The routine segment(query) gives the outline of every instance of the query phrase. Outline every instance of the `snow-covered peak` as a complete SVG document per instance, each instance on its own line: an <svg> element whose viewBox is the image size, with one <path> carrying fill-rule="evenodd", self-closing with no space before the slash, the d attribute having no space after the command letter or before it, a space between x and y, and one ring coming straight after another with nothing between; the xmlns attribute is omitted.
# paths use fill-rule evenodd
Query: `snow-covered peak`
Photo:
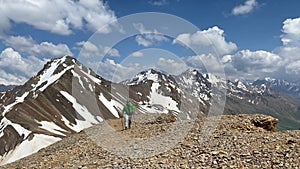
<svg viewBox="0 0 300 169"><path fill-rule="evenodd" d="M45 90L48 86L52 84L56 81L67 71L73 68L74 68L74 62L69 60L73 59L72 58L68 56L64 56L64 57L52 60L53 61L48 62L42 72L40 72L39 76L38 74L39 80L34 86L34 84L31 86L35 87L32 89L32 91L37 92L41 92Z"/></svg>
<svg viewBox="0 0 300 169"><path fill-rule="evenodd" d="M221 85L221 84L225 85L226 83L226 79L223 79L215 75L215 74L214 74L209 73L205 74L205 76L210 83L215 86L217 85Z"/></svg>
<svg viewBox="0 0 300 169"><path fill-rule="evenodd" d="M172 75L167 75L158 71L153 69L149 69L141 72L136 75L131 79L127 81L124 82L125 84L130 85L134 85L144 83L147 81L157 82L166 81L172 82L174 81L171 76Z"/></svg>
<svg viewBox="0 0 300 169"><path fill-rule="evenodd" d="M269 77L265 77L264 80L268 82L276 81L276 79L274 78Z"/></svg>
<svg viewBox="0 0 300 169"><path fill-rule="evenodd" d="M238 80L236 83L237 87L238 88L243 90L246 91L248 90L245 84L242 82Z"/></svg>
<svg viewBox="0 0 300 169"><path fill-rule="evenodd" d="M205 83L209 82L207 80L198 70L194 69L189 69L187 70L180 75L178 76L181 82L183 82L188 85L192 85L196 83Z"/></svg>

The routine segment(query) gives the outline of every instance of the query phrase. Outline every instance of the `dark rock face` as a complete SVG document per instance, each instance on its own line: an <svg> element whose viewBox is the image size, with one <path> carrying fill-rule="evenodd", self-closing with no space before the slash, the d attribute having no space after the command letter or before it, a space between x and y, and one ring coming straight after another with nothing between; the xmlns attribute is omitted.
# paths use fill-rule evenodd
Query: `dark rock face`
<svg viewBox="0 0 300 169"><path fill-rule="evenodd" d="M0 146L1 144L0 151L0 155L2 156L6 153L15 148L15 146L16 146L22 142L24 138L24 136L20 136L16 130L10 125L8 125L8 126L4 128L3 133L4 133L2 137L0 139Z"/></svg>

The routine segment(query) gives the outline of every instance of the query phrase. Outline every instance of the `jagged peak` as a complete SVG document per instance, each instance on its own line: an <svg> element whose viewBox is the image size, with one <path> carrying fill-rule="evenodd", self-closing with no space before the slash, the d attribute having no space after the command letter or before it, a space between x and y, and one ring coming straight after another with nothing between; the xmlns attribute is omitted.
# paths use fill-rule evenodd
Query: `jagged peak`
<svg viewBox="0 0 300 169"><path fill-rule="evenodd" d="M134 77L129 80L122 82L125 84L129 85L133 85L142 83L146 81L151 81L155 82L166 81L174 82L174 78L170 75L166 73L159 70L153 69L155 68L152 68L142 71L134 76Z"/></svg>
<svg viewBox="0 0 300 169"><path fill-rule="evenodd" d="M182 79L187 83L191 84L195 82L209 82L206 76L205 78L202 73L198 70L196 69L190 68L188 69L179 75L178 77Z"/></svg>
<svg viewBox="0 0 300 169"><path fill-rule="evenodd" d="M193 75L193 76L202 75L202 73L198 70L194 68L188 68L187 70L182 73L182 74Z"/></svg>

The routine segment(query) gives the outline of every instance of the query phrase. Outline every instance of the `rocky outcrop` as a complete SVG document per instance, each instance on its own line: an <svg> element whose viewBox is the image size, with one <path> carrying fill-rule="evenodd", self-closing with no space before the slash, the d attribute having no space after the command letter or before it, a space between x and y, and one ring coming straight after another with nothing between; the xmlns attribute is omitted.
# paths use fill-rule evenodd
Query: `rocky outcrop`
<svg viewBox="0 0 300 169"><path fill-rule="evenodd" d="M268 117L264 117L254 118L252 121L252 122L256 127L260 127L268 131L275 131L276 127L276 126L278 123L278 119L272 117L270 116L266 116Z"/></svg>

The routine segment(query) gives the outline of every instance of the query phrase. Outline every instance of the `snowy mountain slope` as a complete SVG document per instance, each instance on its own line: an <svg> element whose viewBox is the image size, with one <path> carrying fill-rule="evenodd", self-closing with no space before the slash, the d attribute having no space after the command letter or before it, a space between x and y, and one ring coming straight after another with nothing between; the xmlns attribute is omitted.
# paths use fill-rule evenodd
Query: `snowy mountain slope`
<svg viewBox="0 0 300 169"><path fill-rule="evenodd" d="M132 78L122 83L112 83L95 74L92 70L84 66L75 59L71 57L67 56L49 61L41 71L22 86L18 86L12 90L0 94L0 164L8 163L35 152L42 148L62 139L70 134L78 132L85 128L101 122L106 119L117 118L125 102L130 98L136 106L136 113L172 113L176 115L178 119L186 119L207 114L214 96L218 98L219 93L212 93L213 88L221 88L226 90L227 96L224 112L227 114L250 113L263 113L274 116L285 123L278 123L285 129L299 127L300 111L300 104L296 101L279 93L274 91L264 84L258 85L251 85L245 84L240 81L227 81L210 74L203 75L197 70L190 69L177 76L169 75L152 69L141 72Z"/></svg>
<svg viewBox="0 0 300 169"><path fill-rule="evenodd" d="M65 56L48 62L40 72L26 83L2 94L0 101L1 112L0 121L0 164L4 164L18 159L35 152L42 148L59 140L70 134L81 131L83 129L99 123L105 119L118 117L116 109L117 107L121 108L122 104L115 104L115 107L108 107L107 102L119 103L113 100L110 94L110 82L103 79L71 57ZM120 102L125 100L119 100Z"/></svg>
<svg viewBox="0 0 300 169"><path fill-rule="evenodd" d="M187 118L192 115L206 115L210 109L212 97L221 98L222 91L213 93L211 89L216 88L224 89L226 92L226 103L224 109L224 114L255 113L261 113L271 115L281 120L277 128L282 129L298 129L300 125L300 103L296 100L288 96L271 89L270 87L264 84L258 85L253 85L244 83L238 80L234 81L225 80L211 74L202 74L196 70L190 69L177 76L167 75L152 69L140 73L133 78L124 83L128 84L131 91L131 97L142 105L146 109L150 112L154 110L147 109L156 106L156 109L161 109L167 112L173 111L178 114L178 111L183 118ZM153 93L159 94L161 96L165 97L163 104L160 98L157 98ZM171 108L170 105L176 105L177 110Z"/></svg>

